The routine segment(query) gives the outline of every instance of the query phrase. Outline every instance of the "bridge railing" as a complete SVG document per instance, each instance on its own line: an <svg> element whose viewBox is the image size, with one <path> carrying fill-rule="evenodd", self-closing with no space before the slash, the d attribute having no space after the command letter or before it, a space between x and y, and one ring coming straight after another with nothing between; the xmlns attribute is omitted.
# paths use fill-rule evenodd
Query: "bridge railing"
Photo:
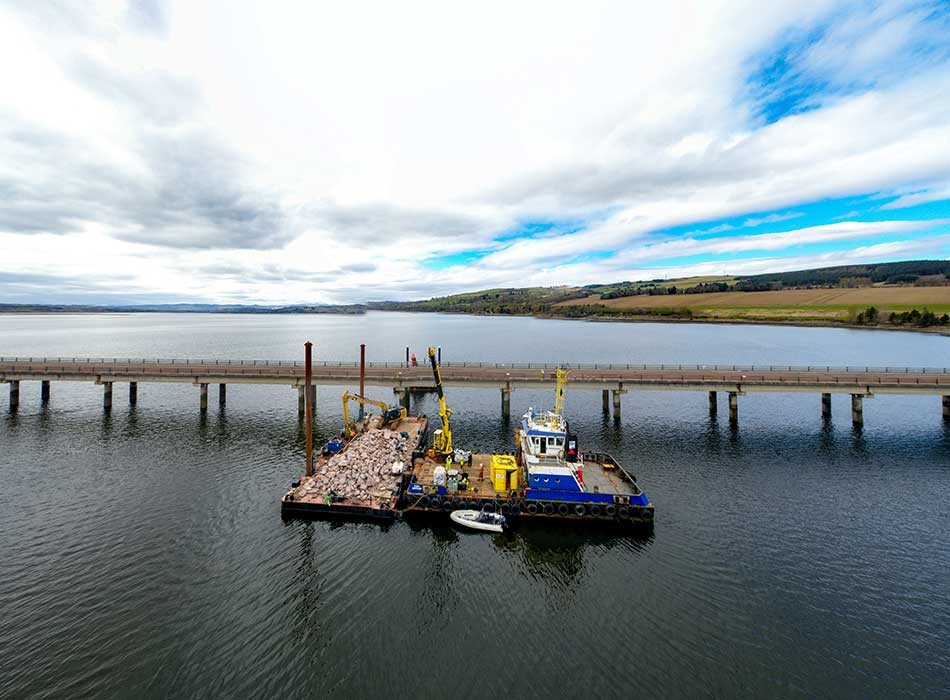
<svg viewBox="0 0 950 700"><path fill-rule="evenodd" d="M880 374L949 374L950 369L934 367L804 365L688 364L665 363L661 364L613 363L510 363L464 361L458 362L442 362L442 368L469 368L553 371L558 368L581 371L600 370L746 372L828 373L843 374L853 373ZM19 356L13 357L0 356L0 364L57 364L149 366L164 365L198 367L233 366L263 368L305 368L305 362L297 360L229 360L178 358L124 358L120 357L104 358ZM428 364L422 363L412 368L404 362L374 361L366 363L369 369L425 369ZM342 368L355 369L359 367L359 362L314 360L311 367Z"/></svg>

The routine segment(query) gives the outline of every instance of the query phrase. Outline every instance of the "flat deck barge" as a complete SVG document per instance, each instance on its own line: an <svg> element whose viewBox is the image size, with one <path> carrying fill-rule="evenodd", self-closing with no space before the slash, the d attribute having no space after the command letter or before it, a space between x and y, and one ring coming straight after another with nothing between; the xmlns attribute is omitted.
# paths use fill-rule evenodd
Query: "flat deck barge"
<svg viewBox="0 0 950 700"><path fill-rule="evenodd" d="M426 439L427 421L425 417L408 416L384 426L377 416L366 424L356 423L356 434L338 446L339 441L330 441L315 462L312 476L302 476L281 499L281 516L320 519L366 520L389 524L395 520L397 500L404 480L404 471L392 470L398 463L402 463L405 471L409 469L413 454Z"/></svg>

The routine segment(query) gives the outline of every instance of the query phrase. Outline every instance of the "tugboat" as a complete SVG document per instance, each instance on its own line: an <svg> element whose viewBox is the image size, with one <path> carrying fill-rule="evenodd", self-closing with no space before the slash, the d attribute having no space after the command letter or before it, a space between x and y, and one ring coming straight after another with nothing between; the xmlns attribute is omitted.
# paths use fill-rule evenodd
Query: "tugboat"
<svg viewBox="0 0 950 700"><path fill-rule="evenodd" d="M518 457L526 476L524 495L526 513L543 515L608 517L626 521L632 520L652 524L653 506L634 478L609 453L579 452L577 437L571 433L562 413L568 371L558 368L554 411L537 412L531 407L523 416L517 438L519 448Z"/></svg>

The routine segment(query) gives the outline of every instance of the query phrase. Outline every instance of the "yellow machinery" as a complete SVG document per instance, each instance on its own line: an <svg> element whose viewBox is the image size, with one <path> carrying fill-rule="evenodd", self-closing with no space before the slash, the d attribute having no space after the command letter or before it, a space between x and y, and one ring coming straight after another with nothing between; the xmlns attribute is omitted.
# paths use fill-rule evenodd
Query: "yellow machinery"
<svg viewBox="0 0 950 700"><path fill-rule="evenodd" d="M556 397L554 411L555 415L560 415L565 401L564 391L567 381L568 375L568 371L558 367L556 371Z"/></svg>
<svg viewBox="0 0 950 700"><path fill-rule="evenodd" d="M428 355L432 366L439 403L439 414L441 419L442 427L434 432L433 441L433 449L436 454L444 458L453 453L452 435L450 425L451 410L447 407L444 396L440 371L436 359L436 351L435 347L428 347Z"/></svg>
<svg viewBox="0 0 950 700"><path fill-rule="evenodd" d="M491 457L491 478L495 492L500 494L519 489L519 483L518 474L519 468L514 456L494 454Z"/></svg>
<svg viewBox="0 0 950 700"><path fill-rule="evenodd" d="M342 395L342 400L344 424L345 436L348 438L352 436L355 431L349 420L348 405L350 400L355 401L361 405L370 404L377 407L381 410L381 414L384 424L403 419L407 416L407 412L405 408L393 407L392 409L383 402L370 399L359 394L352 394L345 390Z"/></svg>

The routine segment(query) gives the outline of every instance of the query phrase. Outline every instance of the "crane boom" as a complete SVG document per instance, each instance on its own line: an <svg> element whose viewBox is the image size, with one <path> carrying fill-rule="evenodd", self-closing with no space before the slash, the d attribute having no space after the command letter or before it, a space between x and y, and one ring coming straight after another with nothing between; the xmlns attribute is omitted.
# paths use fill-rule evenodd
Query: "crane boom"
<svg viewBox="0 0 950 700"><path fill-rule="evenodd" d="M428 353L433 372L439 403L439 413L443 428L434 432L433 447L436 452L443 456L451 455L453 451L450 422L451 410L447 406L444 396L440 371L436 359L436 348L429 346Z"/></svg>
<svg viewBox="0 0 950 700"><path fill-rule="evenodd" d="M564 391L568 377L568 371L558 367L556 371L556 395L554 411L555 415L560 415L565 401Z"/></svg>

